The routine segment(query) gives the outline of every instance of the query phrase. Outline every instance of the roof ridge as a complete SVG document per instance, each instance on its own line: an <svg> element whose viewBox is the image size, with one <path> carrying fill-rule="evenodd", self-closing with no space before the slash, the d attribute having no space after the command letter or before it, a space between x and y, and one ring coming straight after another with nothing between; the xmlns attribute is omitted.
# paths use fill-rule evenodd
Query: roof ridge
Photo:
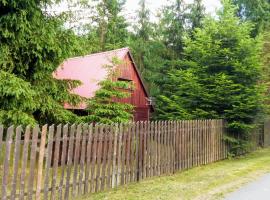
<svg viewBox="0 0 270 200"><path fill-rule="evenodd" d="M116 52L124 50L128 50L129 52L129 47L123 47L125 48L121 48L107 51L94 53L92 54L85 55L79 56L68 58L65 60L69 60L82 58L95 56L105 54Z"/></svg>

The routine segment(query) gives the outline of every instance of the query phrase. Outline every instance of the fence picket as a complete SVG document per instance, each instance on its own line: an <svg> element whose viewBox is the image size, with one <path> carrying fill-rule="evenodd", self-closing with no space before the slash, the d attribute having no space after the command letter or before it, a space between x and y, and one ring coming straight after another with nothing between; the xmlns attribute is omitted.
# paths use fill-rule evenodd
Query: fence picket
<svg viewBox="0 0 270 200"><path fill-rule="evenodd" d="M28 150L30 135L30 126L27 126L26 129L24 137L24 142L22 155L21 172L20 182L19 195L19 199L22 200L24 199L25 185L25 178L27 166L28 154Z"/></svg>
<svg viewBox="0 0 270 200"><path fill-rule="evenodd" d="M0 152L2 147L3 141L3 129L4 129L3 125L0 125Z"/></svg>
<svg viewBox="0 0 270 200"><path fill-rule="evenodd" d="M78 184L77 180L78 170L78 165L80 153L81 134L82 132L82 126L80 123L77 127L76 134L75 143L74 160L74 167L73 178L72 182L73 180L72 189L72 196L75 197L77 192Z"/></svg>
<svg viewBox="0 0 270 200"><path fill-rule="evenodd" d="M74 143L75 138L74 136L76 127L77 126L73 124L70 128L68 144L68 155L67 159L66 178L66 183L65 190L64 199L69 199L70 191L70 184L72 165L73 161Z"/></svg>
<svg viewBox="0 0 270 200"><path fill-rule="evenodd" d="M112 169L112 188L115 188L117 185L117 175L118 171L117 166L117 156L118 136L119 135L118 130L118 124L115 124L114 130L113 133L114 133L113 138L113 159L112 166L113 164Z"/></svg>
<svg viewBox="0 0 270 200"><path fill-rule="evenodd" d="M84 185L83 179L84 174L85 170L84 171L85 161L86 145L86 140L88 129L88 125L86 124L84 124L83 129L82 141L80 155L80 164L79 181L78 190L78 194L81 195L83 194L83 183Z"/></svg>
<svg viewBox="0 0 270 200"><path fill-rule="evenodd" d="M48 199L49 187L50 172L51 164L52 148L53 144L54 130L54 125L53 125L49 127L49 132L47 148L46 157L45 173L44 188L44 199L46 200Z"/></svg>
<svg viewBox="0 0 270 200"><path fill-rule="evenodd" d="M126 145L127 143L126 152L127 152L126 155L126 174L125 183L129 183L130 182L131 170L130 165L131 161L130 158L131 152L130 154L131 148L131 123L129 123L127 129L127 141Z"/></svg>
<svg viewBox="0 0 270 200"><path fill-rule="evenodd" d="M102 154L103 139L103 135L104 127L103 125L100 125L98 129L99 130L98 135L99 135L98 139L97 156L97 161L96 178L96 185L95 192L101 191L100 190L100 180L101 182L100 174L101 168L100 170L101 166L101 159L103 155Z"/></svg>
<svg viewBox="0 0 270 200"><path fill-rule="evenodd" d="M39 126L37 125L36 125L33 130L32 140L30 158L30 165L29 169L31 173L30 172L28 183L28 199L31 200L33 195L33 190L34 178L36 173L35 172L36 157L37 151L37 142L39 130Z"/></svg>
<svg viewBox="0 0 270 200"><path fill-rule="evenodd" d="M108 130L108 126L105 126L104 129L104 133L103 142L104 140L103 147L102 160L102 164L101 181L100 190L103 191L105 187L105 183L106 179L105 178L106 174L106 170L108 157L108 135L109 137Z"/></svg>
<svg viewBox="0 0 270 200"><path fill-rule="evenodd" d="M16 190L17 180L19 164L20 150L21 149L20 146L21 137L22 127L20 126L16 128L15 146L14 154L13 169L13 173L12 184L11 182L12 189L10 199L13 200L16 198Z"/></svg>
<svg viewBox="0 0 270 200"><path fill-rule="evenodd" d="M4 163L3 173L2 184L2 191L1 196L2 194L2 200L6 200L7 198L8 180L9 174L9 170L10 164L9 166L11 156L12 140L14 139L12 139L14 132L14 126L10 126L7 131L6 142L6 149Z"/></svg>
<svg viewBox="0 0 270 200"><path fill-rule="evenodd" d="M105 187L110 188L112 187L112 178L113 174L112 172L113 166L112 168L113 152L113 140L114 136L113 133L114 129L113 131L114 126L110 126L109 128L108 126L108 141L109 139L108 146L110 147L108 147L107 168L107 186Z"/></svg>
<svg viewBox="0 0 270 200"><path fill-rule="evenodd" d="M126 144L126 139L127 133L126 128L126 124L124 124L122 128L122 146L121 151L122 149L121 154L121 165L120 184L123 185L124 183L126 171L125 168L126 168L125 165L126 167L125 160Z"/></svg>
<svg viewBox="0 0 270 200"><path fill-rule="evenodd" d="M89 127L87 135L88 135L87 142L87 147L86 160L85 177L85 182L84 193L88 193L89 191L89 180L90 170L91 160L91 156L93 151L92 150L93 134L93 124L90 124Z"/></svg>
<svg viewBox="0 0 270 200"><path fill-rule="evenodd" d="M97 152L98 136L99 136L98 133L98 127L97 123L94 127L93 138L94 142L93 143L93 151L91 167L91 182L90 184L91 188L91 192L94 192L95 190L95 183L96 167Z"/></svg>
<svg viewBox="0 0 270 200"><path fill-rule="evenodd" d="M67 143L68 137L67 139L68 135L68 125L66 125L68 124L64 125L63 130L63 136L61 157L61 167L60 165L61 171L61 176L59 184L58 195L59 193L59 199L62 200L63 196L62 198L64 180L65 172L66 167L65 164L67 160L66 154L67 152Z"/></svg>
<svg viewBox="0 0 270 200"><path fill-rule="evenodd" d="M36 194L36 200L40 200L41 198L42 181L43 179L43 167L44 157L46 141L47 129L47 125L45 125L42 127L41 136L41 140L39 148L39 154L38 167L37 184L36 189L37 187Z"/></svg>
<svg viewBox="0 0 270 200"><path fill-rule="evenodd" d="M121 160L122 150L122 146L123 130L123 125L121 124L119 125L118 144L118 150L116 158L117 160L117 175L116 184L117 186L120 185L121 181L121 174L122 170L121 165L122 158Z"/></svg>
<svg viewBox="0 0 270 200"><path fill-rule="evenodd" d="M61 124L57 126L57 129L54 142L55 146L53 154L53 164L52 179L51 190L52 190L51 194L51 198L52 200L56 199L56 189L57 179L57 175L59 160L60 141L60 139L62 130L62 126Z"/></svg>

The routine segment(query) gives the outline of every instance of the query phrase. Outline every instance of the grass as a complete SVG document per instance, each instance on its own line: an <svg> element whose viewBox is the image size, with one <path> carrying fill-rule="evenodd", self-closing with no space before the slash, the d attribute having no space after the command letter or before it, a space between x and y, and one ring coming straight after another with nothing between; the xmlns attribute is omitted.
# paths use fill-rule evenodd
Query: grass
<svg viewBox="0 0 270 200"><path fill-rule="evenodd" d="M135 183L112 190L104 192L88 195L77 200L169 200L201 200L222 199L224 195L237 189L243 185L265 174L270 172L270 149L261 149L244 157L222 161L205 166L195 168L169 176L158 177L146 180L139 183Z"/></svg>

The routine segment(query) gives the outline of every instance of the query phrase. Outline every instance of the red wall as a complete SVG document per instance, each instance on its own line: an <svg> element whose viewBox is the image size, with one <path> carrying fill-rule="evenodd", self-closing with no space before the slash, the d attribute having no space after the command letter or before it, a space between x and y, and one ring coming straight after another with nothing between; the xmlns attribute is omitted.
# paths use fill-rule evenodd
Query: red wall
<svg viewBox="0 0 270 200"><path fill-rule="evenodd" d="M125 57L124 62L125 63L118 67L120 71L119 74L119 78L122 78L132 80L134 86L133 90L130 90L131 94L131 96L130 97L126 99L118 100L120 102L129 103L133 105L134 105L134 120L137 121L142 121L149 120L150 110L151 107L148 105L147 96L146 92L145 92L141 81L135 69L135 67L130 58L129 54L128 53Z"/></svg>

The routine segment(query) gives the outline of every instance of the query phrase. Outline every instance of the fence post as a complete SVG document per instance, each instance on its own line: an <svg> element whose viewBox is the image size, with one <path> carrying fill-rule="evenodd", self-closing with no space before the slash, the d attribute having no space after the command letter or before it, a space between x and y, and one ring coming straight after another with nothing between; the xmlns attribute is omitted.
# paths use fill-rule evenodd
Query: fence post
<svg viewBox="0 0 270 200"><path fill-rule="evenodd" d="M264 132L263 130L264 135L263 146L265 147L269 147L270 145L270 120L268 120L264 122Z"/></svg>

